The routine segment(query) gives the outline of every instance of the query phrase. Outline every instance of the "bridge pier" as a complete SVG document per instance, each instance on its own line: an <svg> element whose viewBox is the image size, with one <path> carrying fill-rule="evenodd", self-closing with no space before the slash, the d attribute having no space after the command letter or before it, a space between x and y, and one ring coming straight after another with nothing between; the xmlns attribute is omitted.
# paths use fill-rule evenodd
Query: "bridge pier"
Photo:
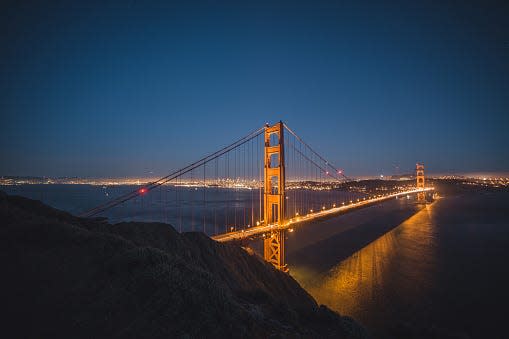
<svg viewBox="0 0 509 339"><path fill-rule="evenodd" d="M276 268L285 272L288 272L288 268L285 262L285 230L279 230L271 232L270 236L264 239L264 259L276 267Z"/></svg>

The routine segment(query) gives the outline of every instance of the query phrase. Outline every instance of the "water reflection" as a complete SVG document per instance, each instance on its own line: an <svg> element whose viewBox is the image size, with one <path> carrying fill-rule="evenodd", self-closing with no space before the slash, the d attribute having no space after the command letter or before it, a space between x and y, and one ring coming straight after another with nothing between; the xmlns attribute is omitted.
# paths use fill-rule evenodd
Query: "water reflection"
<svg viewBox="0 0 509 339"><path fill-rule="evenodd" d="M405 303L406 317L411 319L413 306L419 303L419 308L423 306L423 298L433 281L432 271L436 260L435 255L436 246L434 240L436 231L433 219L434 206L436 203L427 205L400 225L344 260L328 271L319 275L312 275L308 272L304 272L297 267L292 267L292 274L320 304L324 304L344 315L348 315L360 320L369 327L378 328L377 323L394 319L398 310L391 309L391 305L399 305L398 309L402 309L401 305Z"/></svg>

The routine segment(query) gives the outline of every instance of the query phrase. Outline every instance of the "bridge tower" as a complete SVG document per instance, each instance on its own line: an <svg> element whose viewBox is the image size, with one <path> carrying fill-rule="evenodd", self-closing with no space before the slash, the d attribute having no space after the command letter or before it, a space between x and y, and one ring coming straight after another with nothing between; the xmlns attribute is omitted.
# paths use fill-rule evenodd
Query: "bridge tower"
<svg viewBox="0 0 509 339"><path fill-rule="evenodd" d="M285 260L285 230L277 227L285 224L285 175L284 152L284 126L281 121L272 126L266 125L265 130L264 163L264 221L265 225L274 225L274 229L269 236L264 239L264 259L272 264L278 269L287 272L288 270Z"/></svg>
<svg viewBox="0 0 509 339"><path fill-rule="evenodd" d="M419 189L424 189L425 185L424 172L424 165L422 164L417 163L416 166L416 187ZM420 203L425 203L425 192L419 192L417 195L417 201Z"/></svg>

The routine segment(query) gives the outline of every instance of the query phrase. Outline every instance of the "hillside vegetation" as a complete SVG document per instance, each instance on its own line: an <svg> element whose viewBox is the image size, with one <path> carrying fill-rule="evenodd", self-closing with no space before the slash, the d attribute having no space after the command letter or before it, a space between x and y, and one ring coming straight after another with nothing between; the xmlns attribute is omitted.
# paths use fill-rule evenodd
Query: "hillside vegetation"
<svg viewBox="0 0 509 339"><path fill-rule="evenodd" d="M178 233L170 225L158 223L122 223L113 225L98 221L81 219L33 200L0 193L0 263L2 268L0 296L4 310L2 332L17 337L49 338L62 337L130 337L134 338L147 337L319 337L354 338L366 337L363 328L347 317L342 317L323 306L318 306L311 296L290 276L275 269L260 258L235 245L217 243L200 233Z"/></svg>

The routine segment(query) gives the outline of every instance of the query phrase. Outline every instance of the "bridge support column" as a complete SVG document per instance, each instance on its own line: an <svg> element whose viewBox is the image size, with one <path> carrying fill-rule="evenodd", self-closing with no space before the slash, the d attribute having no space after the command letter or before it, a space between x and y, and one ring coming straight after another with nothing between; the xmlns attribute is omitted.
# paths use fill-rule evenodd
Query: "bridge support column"
<svg viewBox="0 0 509 339"><path fill-rule="evenodd" d="M287 267L285 261L285 252L284 247L285 231L277 228L285 224L285 175L284 152L284 126L281 121L272 126L266 126L265 131L264 164L264 221L265 225L272 225L276 230L272 231L269 237L264 240L264 256L265 260L271 263L280 270L287 271Z"/></svg>
<svg viewBox="0 0 509 339"><path fill-rule="evenodd" d="M425 188L424 169L424 165L418 163L416 166L416 178L417 182L416 183L416 187L419 189L423 189ZM426 203L425 192L420 192L418 193L417 194L417 202L422 203Z"/></svg>
<svg viewBox="0 0 509 339"><path fill-rule="evenodd" d="M279 230L271 232L270 236L264 239L264 256L265 260L274 265L278 269L287 272L288 270L287 266L285 262L285 230Z"/></svg>

